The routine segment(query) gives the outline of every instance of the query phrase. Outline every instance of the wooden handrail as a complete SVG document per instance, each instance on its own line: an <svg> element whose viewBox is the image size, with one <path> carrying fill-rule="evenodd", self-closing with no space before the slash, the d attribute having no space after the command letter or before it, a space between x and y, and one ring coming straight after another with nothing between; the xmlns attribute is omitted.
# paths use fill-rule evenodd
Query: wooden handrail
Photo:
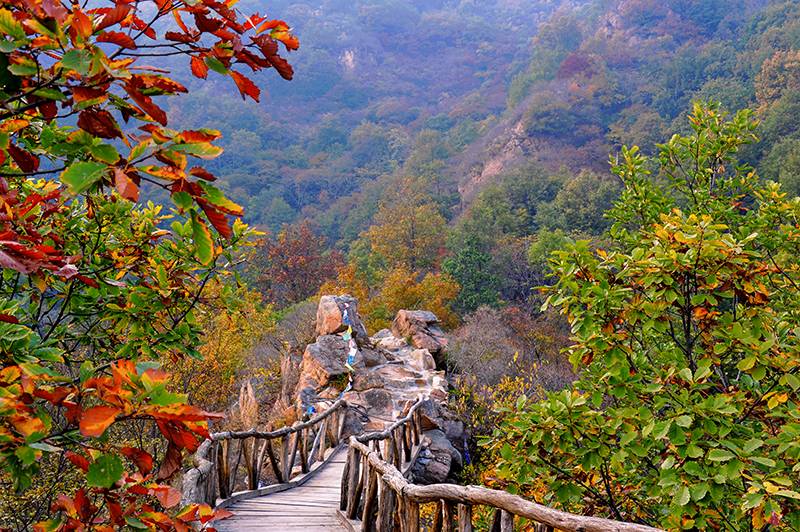
<svg viewBox="0 0 800 532"><path fill-rule="evenodd" d="M316 415L307 421L273 431L260 431L253 429L246 431L228 431L210 434L209 439L202 443L193 456L193 468L185 473L183 479L183 503L198 502L216 506L223 505L236 493L236 499L257 495L267 489L260 486L264 462L268 460L276 486L289 487L302 480L294 480L313 471L314 466L326 460L326 452L340 445L348 404L340 398L324 411Z"/></svg>
<svg viewBox="0 0 800 532"><path fill-rule="evenodd" d="M522 517L538 523L537 530L573 532L656 532L660 530L646 525L573 514L542 505L504 491L478 486L464 486L443 483L424 486L410 483L400 471L404 460L399 459L401 452L409 447L411 441L419 442L422 430L419 411L424 402L420 400L412 407L407 415L383 431L350 437L348 458L342 480L341 510L350 522L359 519L361 531L387 531L416 532L420 531L419 504L434 502L438 504L433 526L434 532L453 531L456 523L460 532L473 532L472 509L476 505L495 509L491 532L513 532L515 517ZM410 462L409 452L405 452L406 461ZM382 452L380 442L385 444Z"/></svg>

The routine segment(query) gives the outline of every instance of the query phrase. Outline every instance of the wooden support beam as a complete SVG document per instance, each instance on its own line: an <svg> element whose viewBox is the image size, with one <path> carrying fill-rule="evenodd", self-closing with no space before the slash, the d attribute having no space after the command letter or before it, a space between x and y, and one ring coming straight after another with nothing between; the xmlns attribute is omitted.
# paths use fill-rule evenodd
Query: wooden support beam
<svg viewBox="0 0 800 532"><path fill-rule="evenodd" d="M458 507L458 532L473 532L472 519L472 506L468 504L459 504Z"/></svg>

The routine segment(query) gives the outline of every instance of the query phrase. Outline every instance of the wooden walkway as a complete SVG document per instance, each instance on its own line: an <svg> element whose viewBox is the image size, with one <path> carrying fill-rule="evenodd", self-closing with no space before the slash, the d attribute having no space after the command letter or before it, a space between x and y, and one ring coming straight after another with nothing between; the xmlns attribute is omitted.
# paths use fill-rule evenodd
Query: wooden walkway
<svg viewBox="0 0 800 532"><path fill-rule="evenodd" d="M222 532L237 531L274 531L306 529L310 532L349 530L341 524L336 514L339 507L341 479L347 455L346 447L336 451L336 454L307 481L301 485L288 490L237 502L227 508L235 516L215 523L217 529Z"/></svg>

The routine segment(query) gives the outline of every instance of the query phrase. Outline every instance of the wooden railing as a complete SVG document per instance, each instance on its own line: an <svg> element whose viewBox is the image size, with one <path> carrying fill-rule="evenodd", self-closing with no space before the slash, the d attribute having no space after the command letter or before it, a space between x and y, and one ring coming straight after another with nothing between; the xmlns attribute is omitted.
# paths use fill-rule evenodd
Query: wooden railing
<svg viewBox="0 0 800 532"><path fill-rule="evenodd" d="M660 530L649 526L571 514L541 505L503 491L477 486L463 486L451 484L415 485L409 482L401 472L404 464L411 461L414 446L418 445L422 435L420 409L424 401L418 401L405 416L383 431L350 437L348 457L343 474L340 509L350 526L363 531L380 531L418 532L420 528L420 503L436 503L436 508L431 529L435 532L446 531L473 532L473 507L482 506L492 508L490 531L495 532L513 532L516 517L524 518L533 523L536 531L593 532L654 532Z"/></svg>
<svg viewBox="0 0 800 532"><path fill-rule="evenodd" d="M306 476L325 460L327 451L340 445L347 404L341 398L323 412L302 423L268 432L253 430L235 432L231 431L212 433L210 439L202 443L193 457L193 468L183 475L183 503L199 502L217 506L224 506L234 501L266 494L295 486L297 480ZM267 486L261 486L262 472L267 461L274 482Z"/></svg>

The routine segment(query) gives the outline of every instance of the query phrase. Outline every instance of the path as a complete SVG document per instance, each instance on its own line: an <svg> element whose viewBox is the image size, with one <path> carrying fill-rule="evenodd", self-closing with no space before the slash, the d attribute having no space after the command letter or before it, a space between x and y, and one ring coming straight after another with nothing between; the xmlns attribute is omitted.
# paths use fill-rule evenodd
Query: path
<svg viewBox="0 0 800 532"><path fill-rule="evenodd" d="M313 532L347 530L335 516L339 506L341 479L347 455L346 448L336 450L336 455L311 478L305 483L295 488L265 496L240 501L226 508L234 513L233 517L218 522L216 528L222 532L237 531L288 531L304 529Z"/></svg>

